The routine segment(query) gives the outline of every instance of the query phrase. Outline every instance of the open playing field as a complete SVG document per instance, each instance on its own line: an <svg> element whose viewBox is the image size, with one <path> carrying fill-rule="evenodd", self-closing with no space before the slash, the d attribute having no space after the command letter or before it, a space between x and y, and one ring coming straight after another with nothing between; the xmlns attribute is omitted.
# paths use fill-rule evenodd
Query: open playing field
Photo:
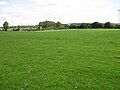
<svg viewBox="0 0 120 90"><path fill-rule="evenodd" d="M31 32L0 32L0 90L120 90L120 31L118 30L66 30L62 31L53 31Z"/></svg>

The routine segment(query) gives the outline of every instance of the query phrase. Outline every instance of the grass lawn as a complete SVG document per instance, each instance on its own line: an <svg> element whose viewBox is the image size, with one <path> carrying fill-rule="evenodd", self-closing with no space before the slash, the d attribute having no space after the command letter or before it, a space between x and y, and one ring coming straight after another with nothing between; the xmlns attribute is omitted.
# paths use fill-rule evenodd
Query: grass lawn
<svg viewBox="0 0 120 90"><path fill-rule="evenodd" d="M56 31L28 32L0 32L0 90L120 90L120 31L118 30L65 30L61 31Z"/></svg>

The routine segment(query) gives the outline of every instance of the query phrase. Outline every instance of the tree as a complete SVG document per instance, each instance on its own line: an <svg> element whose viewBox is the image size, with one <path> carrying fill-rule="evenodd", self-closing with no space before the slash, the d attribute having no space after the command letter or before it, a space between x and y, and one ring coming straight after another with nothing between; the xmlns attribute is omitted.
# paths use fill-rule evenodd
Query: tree
<svg viewBox="0 0 120 90"><path fill-rule="evenodd" d="M42 22L39 22L38 28L39 30L42 29L46 29L51 30L56 29L56 23L52 21L46 21Z"/></svg>
<svg viewBox="0 0 120 90"><path fill-rule="evenodd" d="M118 29L120 29L120 25L118 25Z"/></svg>
<svg viewBox="0 0 120 90"><path fill-rule="evenodd" d="M70 29L70 26L67 24L62 24L63 29Z"/></svg>
<svg viewBox="0 0 120 90"><path fill-rule="evenodd" d="M71 29L76 29L80 28L80 25L82 24L78 23L71 23L70 26Z"/></svg>
<svg viewBox="0 0 120 90"><path fill-rule="evenodd" d="M104 28L111 28L111 23L110 22L106 22L104 25Z"/></svg>
<svg viewBox="0 0 120 90"><path fill-rule="evenodd" d="M3 25L3 28L6 32L9 27L9 24L6 20Z"/></svg>
<svg viewBox="0 0 120 90"><path fill-rule="evenodd" d="M20 31L20 27L21 28L19 24L17 27L18 31Z"/></svg>
<svg viewBox="0 0 120 90"><path fill-rule="evenodd" d="M80 26L80 28L90 28L91 27L89 23L82 23Z"/></svg>
<svg viewBox="0 0 120 90"><path fill-rule="evenodd" d="M56 24L56 28L61 29L62 28L62 24L58 21Z"/></svg>
<svg viewBox="0 0 120 90"><path fill-rule="evenodd" d="M92 28L102 28L103 26L103 24L98 22L95 22L91 24L92 26Z"/></svg>
<svg viewBox="0 0 120 90"><path fill-rule="evenodd" d="M43 22L39 22L38 29L41 30L43 28L44 24Z"/></svg>
<svg viewBox="0 0 120 90"><path fill-rule="evenodd" d="M120 24L116 24L115 27L115 28L120 29Z"/></svg>

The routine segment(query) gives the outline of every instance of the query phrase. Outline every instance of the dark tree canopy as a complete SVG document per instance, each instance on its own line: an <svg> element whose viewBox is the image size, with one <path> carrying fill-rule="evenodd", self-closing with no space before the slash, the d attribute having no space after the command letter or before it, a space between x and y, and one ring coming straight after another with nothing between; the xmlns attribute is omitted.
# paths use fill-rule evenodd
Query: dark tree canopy
<svg viewBox="0 0 120 90"><path fill-rule="evenodd" d="M104 28L111 28L111 23L110 22L106 22L104 25Z"/></svg>
<svg viewBox="0 0 120 90"><path fill-rule="evenodd" d="M63 28L63 24L58 21L57 23L56 23L52 21L42 21L44 22L39 22L38 28L39 30L42 29L50 29L48 30L53 29L62 29Z"/></svg>
<svg viewBox="0 0 120 90"><path fill-rule="evenodd" d="M62 28L62 24L59 22L56 23L56 28L61 29Z"/></svg>
<svg viewBox="0 0 120 90"><path fill-rule="evenodd" d="M88 23L82 23L80 26L80 28L91 28L91 25Z"/></svg>
<svg viewBox="0 0 120 90"><path fill-rule="evenodd" d="M102 28L103 26L103 24L98 22L95 22L91 24L92 28Z"/></svg>
<svg viewBox="0 0 120 90"><path fill-rule="evenodd" d="M6 32L9 27L9 24L6 20L3 25L3 28Z"/></svg>
<svg viewBox="0 0 120 90"><path fill-rule="evenodd" d="M18 30L19 31L20 31L20 27L21 28L19 24L17 28Z"/></svg>

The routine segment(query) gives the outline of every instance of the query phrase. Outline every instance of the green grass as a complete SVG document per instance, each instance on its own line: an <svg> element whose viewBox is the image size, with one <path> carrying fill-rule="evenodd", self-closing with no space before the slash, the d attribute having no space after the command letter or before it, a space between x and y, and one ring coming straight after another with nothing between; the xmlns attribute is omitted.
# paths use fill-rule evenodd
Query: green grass
<svg viewBox="0 0 120 90"><path fill-rule="evenodd" d="M0 90L120 90L120 31L118 30L65 30L61 31L57 31L29 32L0 32Z"/></svg>

